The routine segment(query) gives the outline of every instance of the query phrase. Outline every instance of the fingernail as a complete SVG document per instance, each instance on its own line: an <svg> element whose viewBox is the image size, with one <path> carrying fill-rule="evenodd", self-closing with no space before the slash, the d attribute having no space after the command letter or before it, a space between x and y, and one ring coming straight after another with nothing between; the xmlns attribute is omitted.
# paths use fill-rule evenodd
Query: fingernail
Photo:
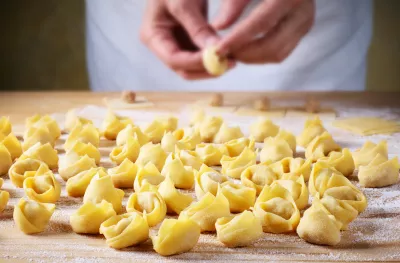
<svg viewBox="0 0 400 263"><path fill-rule="evenodd" d="M218 44L217 43L219 42L219 39L216 37L209 37L206 41L206 47L214 46Z"/></svg>

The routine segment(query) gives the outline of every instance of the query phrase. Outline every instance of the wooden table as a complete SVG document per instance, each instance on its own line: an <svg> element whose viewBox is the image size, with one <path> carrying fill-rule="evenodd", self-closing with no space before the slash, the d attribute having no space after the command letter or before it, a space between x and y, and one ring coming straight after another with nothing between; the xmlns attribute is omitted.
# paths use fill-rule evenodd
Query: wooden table
<svg viewBox="0 0 400 263"><path fill-rule="evenodd" d="M343 231L341 244L335 248L311 245L299 239L295 234L281 235L265 234L261 241L248 248L229 249L225 247L211 234L202 235L198 245L190 252L165 259L153 252L150 240L139 246L117 251L107 247L102 236L76 235L68 224L69 215L81 205L83 198L72 198L67 196L64 190L48 228L45 232L38 235L28 236L17 230L12 220L12 205L23 195L23 191L6 182L4 189L10 192L12 201L0 216L0 261L19 262L33 261L46 262L65 262L69 261L82 262L181 262L187 260L197 261L208 260L223 262L262 262L268 260L282 262L318 262L349 261L353 262L378 261L400 261L400 208L389 212L378 209L380 205L374 198L380 202L400 201L400 184L381 190L368 190L367 195L370 199L373 209L362 214L350 227L351 231ZM25 118L37 113L64 112L71 108L82 107L88 104L103 105L103 97L118 97L120 93L59 92L35 93L22 92L24 93L0 93L0 115L10 116L13 124L22 124ZM311 96L325 103L334 102L344 106L374 109L387 108L400 108L400 93L347 92L333 93L243 93L225 93L227 104L236 105L249 103L261 95L268 95L272 100L299 101ZM210 97L210 93L139 93L155 103L158 109L178 110L182 104ZM387 198L382 196L382 191L389 193ZM125 199L133 191L127 190ZM59 182L64 184L57 175ZM8 176L2 177L8 180Z"/></svg>

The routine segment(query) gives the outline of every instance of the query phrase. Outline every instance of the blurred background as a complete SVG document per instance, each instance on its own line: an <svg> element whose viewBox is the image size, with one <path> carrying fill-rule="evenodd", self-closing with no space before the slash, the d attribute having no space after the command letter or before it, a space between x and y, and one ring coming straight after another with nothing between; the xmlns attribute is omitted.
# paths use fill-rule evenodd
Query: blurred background
<svg viewBox="0 0 400 263"><path fill-rule="evenodd" d="M13 0L11 1L3 1L1 11L0 19L2 26L0 45L2 50L1 77L0 90L88 90L89 87L85 61L85 0ZM369 54L367 89L377 91L400 91L400 0L375 0L374 19L374 35Z"/></svg>

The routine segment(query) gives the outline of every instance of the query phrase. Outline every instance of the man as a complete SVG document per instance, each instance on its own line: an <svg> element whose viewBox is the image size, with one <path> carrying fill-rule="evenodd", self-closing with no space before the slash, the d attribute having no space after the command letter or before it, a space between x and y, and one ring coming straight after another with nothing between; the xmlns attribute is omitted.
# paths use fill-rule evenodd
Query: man
<svg viewBox="0 0 400 263"><path fill-rule="evenodd" d="M372 0L209 0L130 0L108 1L87 0L87 40L88 66L92 89L98 91L107 90L196 91L221 91L316 90L364 90L365 84L366 58L372 32ZM216 46L219 54L230 57L230 70L218 79L207 73L202 65L201 50L210 45ZM206 12L211 19L207 20Z"/></svg>

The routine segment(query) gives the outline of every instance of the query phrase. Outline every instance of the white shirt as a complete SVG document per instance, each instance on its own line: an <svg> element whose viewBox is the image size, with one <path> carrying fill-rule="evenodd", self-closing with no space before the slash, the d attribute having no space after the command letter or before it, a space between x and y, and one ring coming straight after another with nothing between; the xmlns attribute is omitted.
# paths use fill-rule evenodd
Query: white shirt
<svg viewBox="0 0 400 263"><path fill-rule="evenodd" d="M86 0L87 6L87 57L91 88L96 91L140 90L155 91L257 91L280 90L365 90L366 59L372 33L372 0L316 0L316 17L315 24L312 29L303 39L291 55L283 63L277 64L255 65L245 65L241 64L221 77L213 80L189 81L183 79L164 65L155 55L142 44L139 38L139 30L147 0ZM210 17L216 14L221 0L209 0Z"/></svg>

